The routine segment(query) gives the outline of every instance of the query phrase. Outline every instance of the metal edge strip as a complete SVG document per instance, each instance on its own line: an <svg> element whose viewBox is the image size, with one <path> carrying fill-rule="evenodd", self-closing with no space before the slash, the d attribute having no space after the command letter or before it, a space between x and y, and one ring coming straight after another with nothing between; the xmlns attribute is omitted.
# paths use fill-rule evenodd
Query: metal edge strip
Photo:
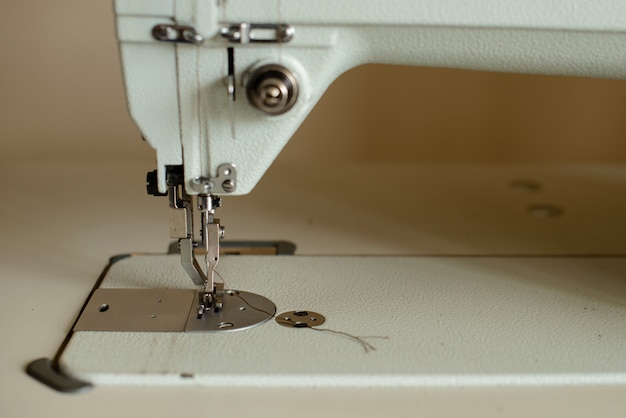
<svg viewBox="0 0 626 418"><path fill-rule="evenodd" d="M78 393L87 391L93 387L91 383L78 380L64 374L59 370L58 361L63 351L73 335L75 325L85 309L94 292L98 289L104 278L111 266L121 260L131 257L133 254L121 254L110 258L108 263L96 281L89 294L79 311L68 333L60 345L52 359L42 358L33 361L28 364L25 369L26 373L36 380L54 390L65 393Z"/></svg>

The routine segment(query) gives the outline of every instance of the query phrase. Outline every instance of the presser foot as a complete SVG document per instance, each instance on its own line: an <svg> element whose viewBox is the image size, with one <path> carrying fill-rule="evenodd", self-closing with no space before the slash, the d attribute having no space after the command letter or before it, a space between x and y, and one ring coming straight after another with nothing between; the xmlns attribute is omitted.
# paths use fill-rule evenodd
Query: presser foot
<svg viewBox="0 0 626 418"><path fill-rule="evenodd" d="M247 329L262 324L275 316L276 308L273 302L263 296L253 293L236 290L226 290L221 293L223 299L222 303L214 300L214 304L220 303L220 308L204 308L200 314L200 306L195 315L190 315L186 324L185 332L200 331L231 331ZM204 298L204 292L199 292L197 297Z"/></svg>
<svg viewBox="0 0 626 418"><path fill-rule="evenodd" d="M195 321L193 317L193 310L190 314L186 324L185 331L213 331L246 329L265 322L275 316L276 307L269 299L256 294L234 290L224 290L224 283L215 283L212 292L198 291L197 296L198 304L195 313Z"/></svg>
<svg viewBox="0 0 626 418"><path fill-rule="evenodd" d="M211 311L215 312L219 312L223 307L224 285L223 283L215 283L211 292L205 290L204 292L199 292L198 297L197 318L201 319L204 314Z"/></svg>

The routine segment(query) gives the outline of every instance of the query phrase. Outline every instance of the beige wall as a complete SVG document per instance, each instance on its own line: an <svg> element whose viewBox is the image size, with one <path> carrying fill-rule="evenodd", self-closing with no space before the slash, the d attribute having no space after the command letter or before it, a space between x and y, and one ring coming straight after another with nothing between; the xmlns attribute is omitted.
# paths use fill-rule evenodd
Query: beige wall
<svg viewBox="0 0 626 418"><path fill-rule="evenodd" d="M455 162L499 161L508 162L550 162L589 161L626 162L626 82L622 81L515 75L401 67L367 66L350 71L336 82L284 151L282 159L385 160L396 161ZM127 116L114 36L111 0L22 0L0 2L0 50L2 54L0 69L0 160L41 158L52 159L151 159L152 155Z"/></svg>

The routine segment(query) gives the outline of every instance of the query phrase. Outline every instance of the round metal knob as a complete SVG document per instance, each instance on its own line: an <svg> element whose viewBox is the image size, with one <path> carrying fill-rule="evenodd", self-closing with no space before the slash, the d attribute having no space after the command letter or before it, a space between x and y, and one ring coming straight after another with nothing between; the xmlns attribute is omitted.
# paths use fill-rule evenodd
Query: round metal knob
<svg viewBox="0 0 626 418"><path fill-rule="evenodd" d="M260 110L270 115L278 115L284 113L293 107L297 99L298 93L298 89L296 80L292 73L284 67L279 65L266 65L259 68L251 75L247 85L247 96L251 104Z"/></svg>

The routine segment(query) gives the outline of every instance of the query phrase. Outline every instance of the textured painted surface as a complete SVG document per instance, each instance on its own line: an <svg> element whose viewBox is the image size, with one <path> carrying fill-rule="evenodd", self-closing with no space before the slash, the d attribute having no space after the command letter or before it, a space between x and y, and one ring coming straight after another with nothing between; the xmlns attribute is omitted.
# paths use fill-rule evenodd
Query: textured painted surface
<svg viewBox="0 0 626 418"><path fill-rule="evenodd" d="M476 257L239 257L224 257L219 270L231 287L263 294L274 301L279 312L300 309L317 311L327 317L325 327L361 336L385 336L389 339L368 339L378 350L366 354L358 342L339 335L305 329L289 329L271 322L244 332L215 334L75 332L61 359L63 371L98 384L253 386L408 386L604 384L626 383L626 279L626 258ZM114 263L101 287L122 288L187 288L191 283L179 266L177 256L137 256Z"/></svg>
<svg viewBox="0 0 626 418"><path fill-rule="evenodd" d="M626 54L623 16L626 8L623 2L607 0L596 2L485 0L470 3L457 0L442 2L395 1L391 2L337 2L282 1L224 2L218 7L211 1L179 0L173 3L161 2L154 5L146 1L117 2L118 32L131 114L148 141L157 151L161 191L165 190L163 165L184 163L188 189L193 177L215 177L219 164L232 163L238 167L238 187L234 194L246 194L254 187L331 83L348 69L367 63L381 63L541 74L554 74L625 78L624 62ZM249 73L265 63L276 63L286 66L298 80L300 94L297 104L286 114L270 117L252 108L245 99L245 81ZM218 34L218 27L240 22L253 23L288 22L296 28L294 40L285 44L228 44ZM162 17L163 23L174 22L195 27L206 38L202 46L161 43L146 38L154 25L154 17L137 19L138 10L145 6L145 15L161 14L170 5L174 6L170 18ZM235 48L235 84L239 100L230 101L226 86L226 49L229 45ZM372 86L371 100L375 101L377 86ZM136 52L137 47L151 50L150 54Z"/></svg>

